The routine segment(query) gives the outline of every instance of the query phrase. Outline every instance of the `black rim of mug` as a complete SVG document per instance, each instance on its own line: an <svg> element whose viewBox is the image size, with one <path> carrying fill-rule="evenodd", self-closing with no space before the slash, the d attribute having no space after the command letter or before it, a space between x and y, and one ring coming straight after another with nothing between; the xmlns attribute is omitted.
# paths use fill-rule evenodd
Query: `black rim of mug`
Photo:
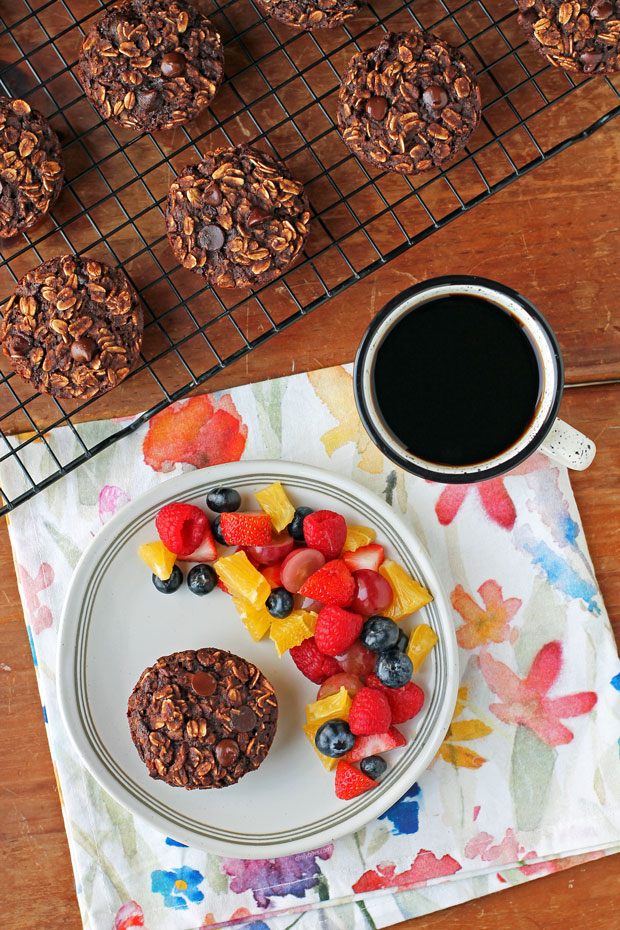
<svg viewBox="0 0 620 930"><path fill-rule="evenodd" d="M357 408L364 427L373 442L385 456L408 473L446 484L478 483L505 474L528 458L542 443L555 422L562 398L564 378L564 366L561 352L555 333L546 319L530 301L512 288L495 281L477 276L457 275L436 277L419 283L399 293L386 304L373 319L360 342L355 360L353 378L354 392ZM486 287L516 302L539 323L548 340L555 366L556 382L555 396L547 415L535 434L522 450L500 464L481 471L472 471L464 474L436 471L431 464L424 466L413 463L399 453L398 449L387 444L376 429L363 388L363 374L370 345L377 331L384 321L413 297L427 290L444 285L470 285Z"/></svg>

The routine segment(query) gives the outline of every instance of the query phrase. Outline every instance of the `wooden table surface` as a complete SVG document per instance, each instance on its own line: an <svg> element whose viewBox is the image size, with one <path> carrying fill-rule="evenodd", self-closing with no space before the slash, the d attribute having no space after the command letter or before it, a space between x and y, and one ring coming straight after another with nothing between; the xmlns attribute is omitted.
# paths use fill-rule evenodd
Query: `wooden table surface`
<svg viewBox="0 0 620 930"><path fill-rule="evenodd" d="M210 390L274 376L352 360L361 335L376 311L395 293L416 282L442 273L478 274L501 281L521 291L542 310L556 330L565 357L567 385L560 415L595 439L599 453L589 472L573 474L573 484L597 574L617 638L620 634L620 210L620 123L617 119L588 141L579 143L425 241L365 281L319 309L210 382ZM78 930L81 925L66 840L5 523L0 528L0 708L0 832L3 863L2 894L4 923L12 930ZM620 856L612 856L407 923L414 930L454 930L464 925L481 930L532 930L611 930L619 925L617 902L620 898ZM113 393L109 401L109 413L117 413Z"/></svg>

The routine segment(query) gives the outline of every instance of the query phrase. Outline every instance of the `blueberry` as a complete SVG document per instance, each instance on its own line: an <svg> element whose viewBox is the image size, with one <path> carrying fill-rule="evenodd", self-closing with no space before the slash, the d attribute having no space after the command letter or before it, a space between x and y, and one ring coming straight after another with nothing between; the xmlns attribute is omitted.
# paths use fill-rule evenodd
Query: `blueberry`
<svg viewBox="0 0 620 930"><path fill-rule="evenodd" d="M311 508L301 506L297 508L295 511L293 519L287 527L288 534L298 541L304 541L303 528L303 524L304 518L313 512Z"/></svg>
<svg viewBox="0 0 620 930"><path fill-rule="evenodd" d="M206 498L207 506L213 511L218 513L225 512L234 512L238 510L241 504L241 496L234 488L218 487L209 492Z"/></svg>
<svg viewBox="0 0 620 930"><path fill-rule="evenodd" d="M280 587L272 590L267 600L265 605L269 613L276 618L286 618L291 612L294 605L294 599L292 594L284 588Z"/></svg>
<svg viewBox="0 0 620 930"><path fill-rule="evenodd" d="M326 721L317 731L315 737L315 744L318 751L324 755L334 758L342 756L351 750L355 744L356 738L351 732L347 722L337 718Z"/></svg>
<svg viewBox="0 0 620 930"><path fill-rule="evenodd" d="M183 581L183 574L180 568L175 564L168 579L164 580L161 579L154 574L152 576L153 583L157 590L163 593L173 593L179 588Z"/></svg>
<svg viewBox="0 0 620 930"><path fill-rule="evenodd" d="M378 780L383 775L387 768L387 763L381 756L373 755L361 760L360 764L360 768L363 773L374 780Z"/></svg>
<svg viewBox="0 0 620 930"><path fill-rule="evenodd" d="M187 577L187 583L190 590L197 595L202 596L211 592L215 587L217 583L217 575L214 569L209 564L201 563L193 566L190 570Z"/></svg>
<svg viewBox="0 0 620 930"><path fill-rule="evenodd" d="M392 619L377 615L372 615L364 624L360 636L360 640L365 647L370 650L376 652L382 652L397 645L400 631L398 626Z"/></svg>
<svg viewBox="0 0 620 930"><path fill-rule="evenodd" d="M375 673L383 685L392 688L397 688L401 687L411 680L413 670L413 666L411 661L407 655L401 652L396 648L392 648L379 655L375 667Z"/></svg>
<svg viewBox="0 0 620 930"><path fill-rule="evenodd" d="M214 538L217 542L223 545L227 545L227 544L221 532L220 527L220 514L211 522L211 527Z"/></svg>
<svg viewBox="0 0 620 930"><path fill-rule="evenodd" d="M408 636L401 630L399 630L399 636L398 640L396 644L396 648L401 652L406 652L409 640Z"/></svg>

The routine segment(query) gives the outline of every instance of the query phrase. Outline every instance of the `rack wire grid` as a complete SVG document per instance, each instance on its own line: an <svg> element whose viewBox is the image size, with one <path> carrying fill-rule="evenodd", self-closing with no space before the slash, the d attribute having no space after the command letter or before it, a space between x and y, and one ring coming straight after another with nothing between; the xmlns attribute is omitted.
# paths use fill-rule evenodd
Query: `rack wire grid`
<svg viewBox="0 0 620 930"><path fill-rule="evenodd" d="M511 0L373 0L344 27L313 32L296 31L262 15L251 0L197 0L225 40L226 78L208 110L192 123L168 133L137 134L101 120L84 95L75 75L80 40L106 4L93 0L0 0L0 83L5 94L23 97L48 118L62 141L67 178L62 195L42 225L1 245L0 300L7 299L19 277L43 260L67 252L85 253L122 267L141 295L146 313L141 362L115 393L115 409L130 409L136 397L149 398L148 409L132 420L110 423L105 439L95 438L86 421L100 418L107 409L98 398L86 403L64 402L36 393L11 371L6 358L0 362L0 461L4 477L0 516L17 506L309 312L560 151L591 134L620 112L620 75L586 79L552 68L525 40ZM170 182L181 167L215 147L245 142L272 149L305 184L313 213L311 233L301 260L274 283L255 291L215 290L177 264L165 235L163 207ZM461 49L474 64L482 88L483 120L466 150L444 170L411 177L369 170L350 153L338 133L335 120L339 80L352 53L374 46L385 31L403 31L415 27L432 31ZM63 461L48 431L62 425L73 431L73 452ZM37 479L27 465L37 442Z"/></svg>

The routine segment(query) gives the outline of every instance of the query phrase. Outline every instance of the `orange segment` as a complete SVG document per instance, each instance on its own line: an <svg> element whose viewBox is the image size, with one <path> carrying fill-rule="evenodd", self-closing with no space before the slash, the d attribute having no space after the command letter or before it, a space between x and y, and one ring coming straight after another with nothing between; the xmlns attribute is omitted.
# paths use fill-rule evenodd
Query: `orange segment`
<svg viewBox="0 0 620 930"><path fill-rule="evenodd" d="M265 607L255 608L248 601L237 598L233 598L233 602L242 621L254 641L258 641L263 638L269 629L273 618L266 609Z"/></svg>
<svg viewBox="0 0 620 930"><path fill-rule="evenodd" d="M347 527L347 534L343 548L343 552L350 551L354 551L373 542L376 537L376 532L371 528L359 525L351 525Z"/></svg>
<svg viewBox="0 0 620 930"><path fill-rule="evenodd" d="M383 615L398 621L409 615L431 601L433 597L430 592L409 575L401 566L391 560L386 560L379 568L379 573L389 582L394 594L393 601L389 608L383 611Z"/></svg>
<svg viewBox="0 0 620 930"><path fill-rule="evenodd" d="M309 724L316 721L325 722L325 720L336 718L347 720L352 703L352 699L344 686L342 686L339 691L306 706L307 721Z"/></svg>
<svg viewBox="0 0 620 930"><path fill-rule="evenodd" d="M435 646L438 640L438 636L428 624L422 623L413 628L409 637L406 653L413 663L413 671L417 672L423 662Z"/></svg>
<svg viewBox="0 0 620 930"><path fill-rule="evenodd" d="M316 623L317 615L312 612L300 610L294 610L285 618L271 618L271 627L270 638L273 640L280 658L286 650L298 645L306 639L313 635Z"/></svg>
<svg viewBox="0 0 620 930"><path fill-rule="evenodd" d="M261 573L252 565L244 551L237 551L231 555L221 557L213 563L216 573L232 596L246 600L256 609L263 607L271 591L270 585Z"/></svg>
<svg viewBox="0 0 620 930"><path fill-rule="evenodd" d="M295 510L280 482L276 482L271 485L253 494L264 512L269 515L274 528L277 533L281 532L292 520L294 516Z"/></svg>
<svg viewBox="0 0 620 930"><path fill-rule="evenodd" d="M161 541L158 541L140 546L138 552L139 556L156 576L163 581L168 580L172 572L176 559L176 554L167 549Z"/></svg>
<svg viewBox="0 0 620 930"><path fill-rule="evenodd" d="M314 750L320 759L324 767L329 771L336 767L338 760L339 759L327 756L319 752L315 744L315 736L317 731L326 720L317 720L310 723L304 724L303 729Z"/></svg>

